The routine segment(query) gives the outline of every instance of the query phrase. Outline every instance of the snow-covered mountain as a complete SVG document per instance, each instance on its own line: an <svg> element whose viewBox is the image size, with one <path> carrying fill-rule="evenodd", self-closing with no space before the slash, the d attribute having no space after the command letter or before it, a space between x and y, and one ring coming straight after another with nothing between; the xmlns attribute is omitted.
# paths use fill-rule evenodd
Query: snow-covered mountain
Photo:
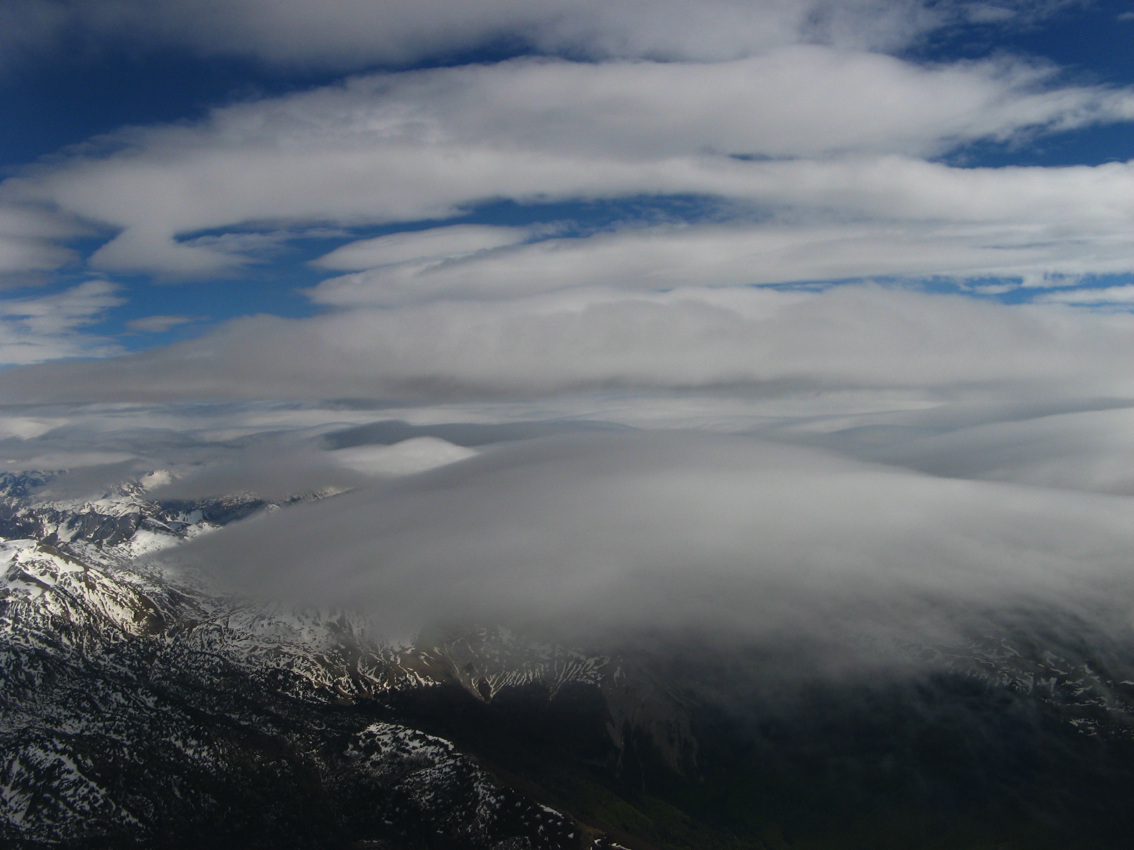
<svg viewBox="0 0 1134 850"><path fill-rule="evenodd" d="M715 648L595 649L559 645L494 626L422 636L409 646L379 642L362 613L289 608L220 596L198 577L165 573L145 556L281 505L246 495L190 502L155 501L148 493L161 474L126 483L94 498L52 498L46 473L0 478L0 844L27 847L207 846L433 848L858 847L883 834L928 846L1118 846L1132 821L1118 803L1134 790L1134 657L1123 643L1029 616L955 644L908 647L919 672L865 680L834 677L780 688L757 656L714 657Z"/></svg>
<svg viewBox="0 0 1134 850"><path fill-rule="evenodd" d="M474 758L443 738L383 718L381 698L410 690L462 688L481 702L511 686L543 686L552 695L573 682L600 686L612 662L547 647L512 670L500 652L509 641L486 631L433 647L390 647L368 639L364 623L342 612L297 611L218 598L194 583L180 584L137 559L260 510L278 509L251 497L164 504L147 499L143 481L93 499L39 501L29 495L50 476L8 476L3 482L0 560L0 840L15 845L116 846L138 842L156 846L341 846L364 840L382 847L551 847L616 846L599 831L503 782ZM470 640L480 641L482 672L469 663Z"/></svg>

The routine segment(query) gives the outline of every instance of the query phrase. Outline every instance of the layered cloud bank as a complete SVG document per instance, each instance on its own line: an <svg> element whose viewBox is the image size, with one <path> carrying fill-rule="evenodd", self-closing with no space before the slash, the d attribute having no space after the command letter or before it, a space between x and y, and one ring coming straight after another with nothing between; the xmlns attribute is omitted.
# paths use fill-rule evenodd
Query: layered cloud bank
<svg viewBox="0 0 1134 850"><path fill-rule="evenodd" d="M17 0L0 11L1 73L15 74L68 45L255 65L262 84L177 122L143 121L8 169L0 186L0 276L19 291L0 306L0 397L0 465L4 470L65 469L53 492L81 498L120 478L168 468L177 480L155 495L178 499L243 489L276 499L315 492L329 499L231 529L184 551L250 589L302 601L368 606L394 635L462 617L589 635L653 628L725 633L751 641L884 646L958 636L995 611L1045 607L1118 635L1128 628L1134 338L1133 160L1099 151L1134 120L1134 87L1015 48L1009 36L1085 9L1075 2L602 2L181 2ZM183 333L179 342L144 347L138 336Z"/></svg>
<svg viewBox="0 0 1134 850"><path fill-rule="evenodd" d="M271 600L362 609L386 638L405 640L424 629L494 622L548 637L599 646L682 636L785 653L839 673L874 665L908 664L934 647L970 639L1005 623L1042 624L1049 639L1073 642L1088 634L1121 641L1130 637L1130 505L1134 488L1131 401L952 393L952 403L914 393L860 389L747 397L730 393L559 396L553 400L376 408L370 405L58 405L5 411L5 468L70 468L42 497L94 498L111 482L155 468L172 469L176 481L153 491L153 497L183 499L236 491L277 499L315 491L324 500L246 521L187 545L163 560L163 569L204 571L223 586Z"/></svg>
<svg viewBox="0 0 1134 850"><path fill-rule="evenodd" d="M60 234L82 222L114 235L89 258L95 269L183 276L230 273L255 259L258 251L318 224L351 227L454 219L490 200L524 203L693 195L721 208L718 225L678 232L681 256L713 255L726 272L720 285L878 276L1043 279L1045 275L1103 274L1126 270L1134 179L1128 162L1064 168L966 168L927 160L976 142L1001 142L1134 119L1134 92L1059 84L1055 70L1009 59L927 68L889 57L816 45L791 45L754 58L722 63L584 63L542 59L356 77L340 85L218 109L203 124L132 130L102 141L107 150L41 166L0 186L13 221L54 209ZM427 296L438 294L429 275L441 259L470 254L491 264L465 273L459 264L440 293L479 295L485 278L525 276L517 285L538 287L559 253L586 284L609 268L614 284L668 286L632 258L673 237L673 228L642 228L644 222L627 222L602 238L544 242L555 229L519 240L507 229L471 252L454 230L417 256L399 254ZM41 268L58 249L30 223L12 229L6 265ZM717 270L684 260L685 283L715 278ZM328 267L342 266L342 248L322 261Z"/></svg>
<svg viewBox="0 0 1134 850"><path fill-rule="evenodd" d="M444 15L423 4L243 4L45 3L28 0L14 5L8 38L47 45L63 24L90 38L177 42L206 52L245 53L277 63L345 61L347 68L476 48L506 33L538 54L505 61L358 74L331 85L214 108L203 121L126 129L17 174L0 185L0 272L39 273L74 259L62 242L101 231L104 243L87 260L93 269L177 279L234 274L319 227L440 228L435 239L388 254L369 242L334 250L316 264L372 272L320 289L317 302L343 305L346 290L372 301L524 292L579 283L652 288L832 280L883 276L1041 283L1129 271L1132 180L1129 162L1089 162L1069 167L972 167L982 145L1022 151L1041 139L1134 120L1134 91L1069 75L1044 60L1002 52L991 57L929 63L908 58L915 47L960 25L1017 28L1060 9L1060 4L751 2L685 3L444 3ZM473 246L452 224L489 203L614 202L629 198L655 198L654 221L629 218L595 231L572 216L521 231L506 228ZM693 228L670 203L676 197L700 199L711 222Z"/></svg>
<svg viewBox="0 0 1134 850"><path fill-rule="evenodd" d="M793 392L906 390L931 399L1129 396L1134 326L1129 315L1082 314L1061 306L1023 308L867 286L834 288L820 293L691 289L650 296L627 296L603 290L494 303L444 302L389 311L362 309L298 321L261 316L232 323L208 337L111 361L54 363L0 374L0 391L34 402L194 400L213 398L363 398L451 401L473 398L547 396L560 392L706 390L730 388L735 393L774 396Z"/></svg>

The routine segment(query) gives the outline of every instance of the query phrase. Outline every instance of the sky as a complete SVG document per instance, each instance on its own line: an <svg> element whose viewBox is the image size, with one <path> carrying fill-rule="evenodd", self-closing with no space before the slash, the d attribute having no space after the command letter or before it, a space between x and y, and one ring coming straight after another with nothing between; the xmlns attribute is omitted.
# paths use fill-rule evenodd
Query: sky
<svg viewBox="0 0 1134 850"><path fill-rule="evenodd" d="M604 0L246 0L10 0L0 8L0 462L5 470L67 469L53 491L77 494L120 476L173 468L178 497L242 488L274 497L321 489L344 496L200 543L201 558L251 569L261 583L338 599L369 599L405 632L431 612L466 607L483 618L610 624L641 598L683 625L759 622L782 629L823 621L836 636L891 617L895 630L944 630L925 600L1057 603L1125 623L1106 593L1134 552L1126 521L1134 491L1134 230L1134 11L1110 0ZM878 591L843 621L829 611L850 586ZM391 591L411 574L427 588L415 602ZM452 596L475 578L489 592Z"/></svg>
<svg viewBox="0 0 1134 850"><path fill-rule="evenodd" d="M260 314L302 319L442 302L505 304L531 296L604 290L617 296L656 295L681 290L806 287L813 291L859 281L1015 303L1068 303L1092 309L1127 310L1132 300L1130 147L1134 123L1134 65L1128 50L1134 19L1122 3L1068 0L992 3L917 0L644 2L288 2L16 0L4 5L0 46L0 282L4 283L2 362L19 364L147 350L212 333L234 318Z"/></svg>

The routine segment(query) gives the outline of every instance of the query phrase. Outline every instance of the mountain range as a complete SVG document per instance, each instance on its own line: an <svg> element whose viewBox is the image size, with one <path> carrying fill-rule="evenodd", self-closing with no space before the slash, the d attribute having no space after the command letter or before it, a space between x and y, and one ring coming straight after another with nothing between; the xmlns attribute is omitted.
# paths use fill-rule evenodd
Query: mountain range
<svg viewBox="0 0 1134 850"><path fill-rule="evenodd" d="M888 663L841 671L820 670L804 647L733 644L662 630L569 643L488 623L454 629L439 625L399 644L382 638L367 612L288 605L221 592L209 575L172 567L157 555L226 526L331 494L310 494L279 502L244 493L193 501L155 498L169 476L160 471L121 483L93 497L67 498L52 491L53 472L0 475L0 844L13 847L321 847L452 850L733 848L998 847L1125 847L1134 831L1134 643L1102 633L1068 612L1022 608L993 612L962 640L914 642L888 651Z"/></svg>

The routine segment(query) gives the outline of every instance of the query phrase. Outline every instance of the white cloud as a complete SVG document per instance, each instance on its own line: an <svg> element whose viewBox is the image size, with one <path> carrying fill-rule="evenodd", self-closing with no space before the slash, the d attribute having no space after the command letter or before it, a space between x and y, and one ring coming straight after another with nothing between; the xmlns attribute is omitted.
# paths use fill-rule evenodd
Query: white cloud
<svg viewBox="0 0 1134 850"><path fill-rule="evenodd" d="M759 394L816 389L897 390L914 389L943 397L957 392L1017 396L1128 395L1134 388L1127 364L1134 355L1134 316L1081 314L1059 306L1014 307L978 302L963 296L932 296L873 287L842 287L819 293L784 293L760 289L686 290L643 296L573 290L556 296L495 302L434 303L394 310L354 310L295 321L261 316L231 322L207 337L105 363L52 364L0 375L0 391L30 401L66 401L249 398L384 398L457 400L472 394L543 394L578 391L732 387Z"/></svg>
<svg viewBox="0 0 1134 850"><path fill-rule="evenodd" d="M385 412L257 404L27 409L1 420L4 466L18 439L32 460L52 460L75 471L57 484L56 493L85 497L119 478L159 467L198 472L153 495L171 498L240 490L278 497L325 487L356 488L353 494L228 530L178 553L264 594L363 607L397 637L439 620L488 620L590 640L621 632L694 629L706 636L777 641L878 662L903 643L957 639L1003 611L1036 608L1081 616L1102 633L1129 627L1129 495L1131 489L1132 409L1081 402L971 405L971 397L929 407L913 404L834 417L835 396L808 392L808 405L786 414L774 398L730 430L760 429L760 435L628 430L570 433L570 421L543 437L500 426L501 439L474 452L431 437L326 451L328 430ZM447 411L418 410L418 417L508 421L506 409L455 405ZM730 408L736 391L725 398L697 397L693 405L709 415ZM678 410L682 401L658 395L648 403ZM811 435L817 446L787 445Z"/></svg>
<svg viewBox="0 0 1134 850"><path fill-rule="evenodd" d="M47 271L71 260L64 245L80 219L114 234L89 260L92 267L190 278L233 271L307 235L343 237L374 224L415 230L350 242L313 262L340 273L308 293L326 310L306 320L261 316L228 322L197 340L102 361L62 361L0 371L0 467L71 466L71 492L161 465L184 476L159 496L250 490L276 498L321 487L359 492L216 537L185 553L251 571L250 582L329 602L370 603L395 631L447 616L581 629L693 627L757 638L787 630L800 640L917 639L962 630L990 606L1048 605L1129 626L1134 315L1069 306L1131 303L1130 287L1049 291L1020 307L870 285L788 292L751 284L888 276L1039 285L1133 268L1134 162L1063 168L954 168L932 160L972 142L1015 144L1035 136L1134 119L1134 92L1064 83L1058 69L1015 58L922 66L887 55L946 25L1021 25L1065 3L782 0L552 2L548 0L91 1L15 2L0 9L0 51L48 50L58 35L241 56L293 67L366 68L473 48L505 35L550 53L600 61L545 59L354 77L334 86L220 108L199 123L134 129L23 171L0 186L0 272ZM122 298L112 283L92 281L62 293L0 302L0 360L17 363L118 353L88 329ZM476 205L675 196L704 198L704 223L616 221L599 232L459 224ZM160 314L133 320L131 330L160 333L193 317ZM731 436L643 433L613 424L729 431ZM614 432L578 435L583 417ZM456 426L432 431L384 419Z"/></svg>
<svg viewBox="0 0 1134 850"><path fill-rule="evenodd" d="M528 231L522 228L457 225L385 236L349 243L313 261L313 265L333 270L361 270L413 262L431 265L516 244L528 238Z"/></svg>
<svg viewBox="0 0 1134 850"><path fill-rule="evenodd" d="M11 275L15 273L36 272L53 270L75 258L72 252L49 243L42 239L16 238L0 235L0 274Z"/></svg>
<svg viewBox="0 0 1134 850"><path fill-rule="evenodd" d="M1103 630L1128 623L1128 556L1134 541L1125 498L940 478L856 462L832 454L745 438L682 434L581 435L505 446L471 461L392 486L353 494L213 535L178 552L265 593L334 604L365 605L394 636L403 637L439 621L500 623L581 636L584 640L624 631L656 633L683 628L759 641L787 635L796 646L816 640L834 652L879 651L875 642L931 641L981 626L982 617L1003 607L1051 606L1060 611L1087 612Z"/></svg>
<svg viewBox="0 0 1134 850"><path fill-rule="evenodd" d="M1035 301L1042 303L1055 303L1089 305L1127 305L1134 304L1134 286L1116 286L1099 288L1083 287L1066 290L1061 290L1045 293L1036 297Z"/></svg>
<svg viewBox="0 0 1134 850"><path fill-rule="evenodd" d="M415 474L438 468L476 456L479 452L433 437L416 437L390 445L362 446L339 449L332 453L334 462L346 468L377 477L396 477Z"/></svg>
<svg viewBox="0 0 1134 850"><path fill-rule="evenodd" d="M48 335L57 334L98 321L108 308L125 303L117 294L120 288L116 285L102 280L91 280L63 292L36 298L15 298L0 302L0 315L21 323L29 332Z"/></svg>
<svg viewBox="0 0 1134 850"><path fill-rule="evenodd" d="M243 0L182 0L156 3L151 0L10 0L0 8L0 31L5 59L13 63L30 52L43 54L67 38L71 45L118 43L134 50L184 46L206 55L246 56L277 65L350 69L390 63L410 63L505 41L556 54L608 58L719 61L756 55L786 44L823 43L850 49L900 50L943 28L969 22L1028 23L1081 0L1004 0L995 4L957 0L704 0L606 0L600 3L547 0L348 0Z"/></svg>
<svg viewBox="0 0 1134 850"><path fill-rule="evenodd" d="M12 438L23 440L36 438L58 427L68 424L68 420L61 417L52 418L48 417L13 415L1 415L0 420L0 439L6 440Z"/></svg>
<svg viewBox="0 0 1134 850"><path fill-rule="evenodd" d="M124 149L104 157L75 156L11 179L0 187L0 197L50 206L120 232L89 259L96 268L190 277L230 271L281 240L304 234L291 228L324 221L339 226L447 219L482 201L509 199L521 202L699 194L769 211L781 222L805 226L824 216L840 222L885 222L875 247L879 267L861 274L886 274L886 230L912 219L917 222L916 251L937 240L942 254L956 250L957 223L974 224L966 239L970 254L1009 252L1009 267L1042 267L1052 273L1103 272L1131 259L1123 246L1134 197L1134 167L1121 163L1076 168L959 169L916 158L967 140L1009 137L1022 130L1057 129L1131 117L1131 93L1085 88L1044 88L1045 71L1014 63L978 63L927 70L886 57L802 45L743 61L715 64L519 62L357 78L343 85L220 109L200 126L154 128L122 134ZM792 159L740 161L731 154L791 155ZM325 263L363 263L357 245L350 261L335 253ZM976 261L981 273L997 265L987 260ZM237 233L197 235L239 226Z"/></svg>
<svg viewBox="0 0 1134 850"><path fill-rule="evenodd" d="M508 298L581 286L656 292L693 286L726 287L881 276L905 278L1012 278L1016 284L1048 285L1055 274L1121 273L1130 268L1130 250L1116 220L1106 230L1090 222L1068 224L1018 221L1010 224L980 224L928 221L839 223L818 217L813 221L637 228L583 238L548 239L479 254L391 266L330 278L308 292L316 303L340 307L387 306L449 298ZM508 239L508 230L499 237L501 243Z"/></svg>
<svg viewBox="0 0 1134 850"><path fill-rule="evenodd" d="M879 0L704 0L693 6L683 0L607 0L601 3L564 3L553 0L386 0L378 4L364 0L247 0L237 4L222 0L180 0L174 3L127 0L9 0L0 21L9 62L29 51L46 51L68 36L74 43L114 41L136 49L159 49L167 45L186 46L205 54L248 56L275 64L351 69L381 63L408 63L506 39L548 51L604 57L642 57L712 61L752 55L783 44L815 40L856 48L899 48L928 31L963 16L964 4Z"/></svg>
<svg viewBox="0 0 1134 850"><path fill-rule="evenodd" d="M27 364L69 357L103 357L121 353L120 346L104 338L84 334L79 330L100 320L110 308L125 302L118 294L119 287L106 281L92 280L59 293L31 298L11 298L0 301L0 364Z"/></svg>
<svg viewBox="0 0 1134 850"><path fill-rule="evenodd" d="M903 465L936 475L1011 482L1033 486L1134 496L1134 408L1099 402L1100 409L1061 411L1030 411L1021 415L1008 409L993 413L993 421L934 428L928 421L915 426L918 416L878 417L874 423L859 421L843 432L833 431L817 442L889 464ZM912 423L901 429L902 420Z"/></svg>
<svg viewBox="0 0 1134 850"><path fill-rule="evenodd" d="M0 203L0 282L7 275L16 275L20 273L50 271L76 259L73 252L54 241L84 234L85 230L66 220L33 207Z"/></svg>
<svg viewBox="0 0 1134 850"><path fill-rule="evenodd" d="M801 157L843 152L934 153L967 139L1008 137L1025 128L1064 127L1134 115L1131 95L1083 88L1044 89L1054 70L1008 59L925 68L879 54L843 51L812 45L796 45L744 60L714 63L578 63L530 60L356 80L349 91L371 115L370 129L411 131L432 144L456 139L473 147L485 143L520 149L579 152L644 159L711 151L718 153ZM354 114L354 130L362 129L365 115Z"/></svg>

